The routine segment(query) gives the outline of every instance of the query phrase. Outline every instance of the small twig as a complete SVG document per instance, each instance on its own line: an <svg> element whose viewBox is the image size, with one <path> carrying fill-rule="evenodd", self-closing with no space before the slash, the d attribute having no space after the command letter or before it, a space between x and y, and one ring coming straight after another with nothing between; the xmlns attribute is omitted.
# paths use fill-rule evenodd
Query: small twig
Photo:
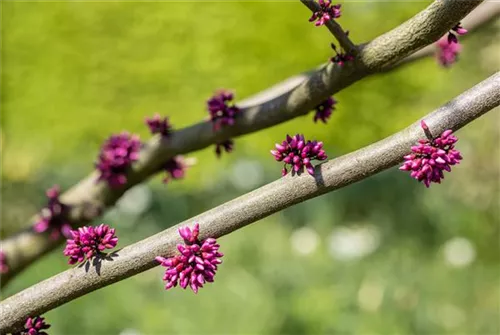
<svg viewBox="0 0 500 335"><path fill-rule="evenodd" d="M334 19L330 19L325 24L328 29L337 40L342 48L349 54L356 57L357 52L357 48L355 44L351 41L346 33L338 23ZM316 1L312 0L300 0L304 5L310 9L313 13L318 11L320 9L320 5Z"/></svg>
<svg viewBox="0 0 500 335"><path fill-rule="evenodd" d="M21 327L28 316L39 315L88 293L147 270L158 265L154 260L155 256L172 256L181 240L176 231L180 226L191 225L195 222L200 223L200 239L211 237L218 238L293 205L349 185L373 175L398 164L416 141L425 136L419 120L407 128L385 139L346 155L331 160L316 167L313 178L306 173L299 176L287 176L197 216L157 234L124 248L116 253L112 262L102 261L99 274L77 267L66 271L22 291L0 303L1 318L0 323L0 334L16 331ZM489 111L500 105L500 72L470 89L440 108L423 117L433 133L438 134L447 129L457 130Z"/></svg>

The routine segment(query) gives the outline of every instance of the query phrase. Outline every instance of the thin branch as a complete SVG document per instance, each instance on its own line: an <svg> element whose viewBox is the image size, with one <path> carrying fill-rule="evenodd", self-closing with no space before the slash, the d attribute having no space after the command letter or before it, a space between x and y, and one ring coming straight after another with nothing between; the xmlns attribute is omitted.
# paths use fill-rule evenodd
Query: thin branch
<svg viewBox="0 0 500 335"><path fill-rule="evenodd" d="M354 43L351 41L346 33L338 23L333 19L326 21L325 25L332 34L337 40L342 48L349 54L355 56L357 53L357 49ZM320 5L316 1L312 0L299 0L314 13L320 10Z"/></svg>
<svg viewBox="0 0 500 335"><path fill-rule="evenodd" d="M97 183L96 171L60 196L62 202L72 207L70 220L74 227L82 225L96 218L102 210L111 206L131 187L146 180L157 173L164 162L178 154L183 154L202 149L219 142L267 128L306 114L323 100L367 76L382 70L386 66L391 66L424 46L437 40L477 6L483 0L438 0L408 21L363 46L356 61L340 66L331 63L314 72L303 81L294 86L299 80L288 83L290 89L278 95L269 94L269 99L255 104L255 100L240 102L241 112L234 126L224 128L215 134L210 123L204 122L174 132L167 142L157 135L149 141L141 152L139 161L133 166L126 185L117 189L113 189L103 182ZM63 240L51 240L47 234L39 234L29 228L1 242L10 270L1 276L0 285L4 285L14 276L38 258L57 247Z"/></svg>
<svg viewBox="0 0 500 335"><path fill-rule="evenodd" d="M197 221L200 225L200 240L210 237L217 238L230 233L247 225L296 204L346 186L401 163L403 157L417 140L426 137L418 121L405 129L383 140L351 153L329 161L316 167L314 177L304 173L299 176L288 175L271 183L150 237L124 248L116 253L112 261L102 261L99 271L92 267L87 271L84 267L77 267L66 271L33 286L7 299L0 304L1 317L0 324L0 333L12 332L21 327L28 316L39 315L88 293L147 270L158 265L154 260L155 256L173 256L176 252L176 245L182 242L176 231L180 226L193 225ZM432 134L439 134L448 129L457 130L492 109L500 105L500 72L475 86L440 108L424 117Z"/></svg>

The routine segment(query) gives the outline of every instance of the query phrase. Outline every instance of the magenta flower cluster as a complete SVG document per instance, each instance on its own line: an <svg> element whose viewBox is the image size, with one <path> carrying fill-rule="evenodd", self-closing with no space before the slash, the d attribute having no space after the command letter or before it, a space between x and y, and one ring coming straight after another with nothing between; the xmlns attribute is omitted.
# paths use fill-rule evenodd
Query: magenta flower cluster
<svg viewBox="0 0 500 335"><path fill-rule="evenodd" d="M158 113L151 118L147 117L145 120L146 125L149 127L151 133L154 134L160 134L165 137L168 137L171 133L171 129L172 127L167 117L162 118Z"/></svg>
<svg viewBox="0 0 500 335"><path fill-rule="evenodd" d="M108 225L102 224L96 227L90 226L85 226L71 231L72 239L68 239L66 247L64 251L64 255L69 257L68 264L74 264L90 260L94 257L103 253L104 249L111 249L117 246L118 239L115 235L115 229L111 228Z"/></svg>
<svg viewBox="0 0 500 335"><path fill-rule="evenodd" d="M216 144L215 152L217 157L220 158L221 155L223 151L227 152L228 153L232 152L232 151L234 147L234 141L230 139L227 140Z"/></svg>
<svg viewBox="0 0 500 335"><path fill-rule="evenodd" d="M346 53L342 48L338 48L341 50L337 50L337 48L335 44L331 42L331 47L335 52L335 56L331 57L330 60L332 63L337 64L342 67L346 62L352 61L354 58L351 54ZM345 33L348 34L348 32Z"/></svg>
<svg viewBox="0 0 500 335"><path fill-rule="evenodd" d="M431 140L419 140L417 145L411 147L412 153L404 157L405 162L399 169L405 171L411 171L411 177L424 183L426 187L429 187L431 182L440 183L444 176L443 171L451 172L451 166L458 164L462 157L459 151L456 150L454 146L458 139L452 135L452 130L445 130L438 138ZM420 126L428 133L428 128L423 120Z"/></svg>
<svg viewBox="0 0 500 335"><path fill-rule="evenodd" d="M218 131L221 127L235 124L235 119L239 111L238 107L232 103L234 97L233 93L226 90L219 90L216 94L207 101L207 107L210 115L210 119L213 125L213 130Z"/></svg>
<svg viewBox="0 0 500 335"><path fill-rule="evenodd" d="M303 172L304 167L310 175L314 175L314 168L311 161L316 160L326 160L327 156L323 148L323 143L315 141L306 141L303 135L298 134L292 137L287 135L286 140L280 144L275 144L276 150L271 150L271 154L275 157L276 161L284 162L284 166L282 170L282 176L284 176L288 173L287 164L291 165L292 174L293 173Z"/></svg>
<svg viewBox="0 0 500 335"><path fill-rule="evenodd" d="M38 316L33 318L28 318L25 324L25 328L21 334L26 335L49 335L43 330L50 329L50 324L45 323L45 318L41 317L42 316Z"/></svg>
<svg viewBox="0 0 500 335"><path fill-rule="evenodd" d="M181 179L184 178L186 171L188 167L183 157L179 155L172 158L165 163L162 168L167 174L163 180L166 185L171 180Z"/></svg>
<svg viewBox="0 0 500 335"><path fill-rule="evenodd" d="M179 234L183 239L185 244L178 244L177 248L180 254L170 258L166 258L159 256L155 258L162 266L167 267L163 279L166 283L165 289L169 289L178 285L185 289L189 286L195 293L207 282L213 282L217 269L218 265L222 263L220 258L224 255L218 251L220 246L214 238L208 238L203 241L199 241L198 237L199 233L199 224L196 224L192 230L188 227L179 228Z"/></svg>
<svg viewBox="0 0 500 335"><path fill-rule="evenodd" d="M461 46L458 40L457 35L464 35L468 32L459 23L449 32L447 36L442 37L437 43L437 51L436 56L438 61L442 66L447 67L456 62L461 51ZM456 34L452 33L453 30Z"/></svg>
<svg viewBox="0 0 500 335"><path fill-rule="evenodd" d="M319 0L319 10L313 13L308 22L316 21L314 26L320 26L325 24L328 20L339 18L341 15L341 9L340 11L341 6L340 4L332 5L331 0Z"/></svg>
<svg viewBox="0 0 500 335"><path fill-rule="evenodd" d="M51 239L57 239L61 234L67 237L70 235L71 226L66 217L68 206L61 203L59 199L60 191L59 186L56 185L46 191L46 195L48 199L47 207L43 208L38 219L33 226L33 230L39 233L49 231Z"/></svg>
<svg viewBox="0 0 500 335"><path fill-rule="evenodd" d="M313 119L315 123L319 120L326 124L328 119L331 117L332 113L335 108L335 104L337 104L337 101L332 97L330 97L315 107L315 114Z"/></svg>
<svg viewBox="0 0 500 335"><path fill-rule="evenodd" d="M111 187L119 187L127 182L127 173L132 163L138 160L141 143L137 135L131 135L126 132L122 132L121 134L113 135L103 144L96 167L100 173L99 180L106 180Z"/></svg>
<svg viewBox="0 0 500 335"><path fill-rule="evenodd" d="M0 251L0 273L7 273L9 269L6 258L5 253L1 248Z"/></svg>

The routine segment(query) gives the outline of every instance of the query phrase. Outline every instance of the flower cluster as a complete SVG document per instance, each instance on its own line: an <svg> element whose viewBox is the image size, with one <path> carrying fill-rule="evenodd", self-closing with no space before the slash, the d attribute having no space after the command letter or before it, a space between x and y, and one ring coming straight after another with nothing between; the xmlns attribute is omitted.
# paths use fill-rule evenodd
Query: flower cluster
<svg viewBox="0 0 500 335"><path fill-rule="evenodd" d="M315 123L316 122L320 119L323 123L327 123L327 121L330 117L332 113L335 108L335 104L338 102L332 97L330 97L315 107L315 114L313 119Z"/></svg>
<svg viewBox="0 0 500 335"><path fill-rule="evenodd" d="M64 255L69 257L68 264L73 264L83 262L92 258L100 254L106 249L111 249L117 246L118 239L115 235L115 230L104 224L102 224L96 227L90 226L85 226L71 231L72 239L68 239L66 247L64 251Z"/></svg>
<svg viewBox="0 0 500 335"><path fill-rule="evenodd" d="M462 27L459 22L448 34L440 39L437 43L437 51L436 56L439 63L444 66L447 67L457 61L458 55L461 50L461 46L458 41L457 35L465 35L468 31ZM453 30L457 34L452 33Z"/></svg>
<svg viewBox="0 0 500 335"><path fill-rule="evenodd" d="M199 232L199 224L195 224L193 231L188 227L179 228L179 234L184 240L184 244L176 245L180 254L170 258L166 258L159 256L155 258L163 266L167 268L163 278L166 283L165 289L176 287L178 283L184 290L189 285L192 290L196 293L207 282L213 282L217 269L218 264L223 262L219 259L224 255L218 251L220 246L212 237L200 242L198 238Z"/></svg>
<svg viewBox="0 0 500 335"><path fill-rule="evenodd" d="M122 132L121 134L113 135L103 144L96 167L100 173L99 180L106 180L111 187L118 187L126 183L127 179L127 172L129 168L134 161L138 160L141 143L137 135L131 135L126 132Z"/></svg>
<svg viewBox="0 0 500 335"><path fill-rule="evenodd" d="M452 130L445 130L438 138L431 140L419 140L417 145L411 147L412 153L404 157L405 163L398 169L405 171L412 171L410 176L424 183L426 187L429 187L431 182L440 183L444 177L443 170L450 172L452 165L458 164L462 157L459 151L455 150L454 145L458 139L452 135ZM423 120L420 126L428 133L428 128Z"/></svg>
<svg viewBox="0 0 500 335"><path fill-rule="evenodd" d="M148 126L152 134L154 134L158 133L165 137L168 137L171 133L171 129L172 127L167 117L162 118L158 113L151 118L147 117L145 120L146 125Z"/></svg>
<svg viewBox="0 0 500 335"><path fill-rule="evenodd" d="M47 207L43 208L38 219L33 226L33 230L39 233L50 231L51 238L56 239L62 234L67 237L70 235L71 226L66 217L67 216L68 206L61 203L59 199L60 191L59 187L56 185L46 191L46 195L48 199Z"/></svg>
<svg viewBox="0 0 500 335"><path fill-rule="evenodd" d="M312 175L314 174L314 168L310 161L315 160L324 160L328 158L323 148L323 143L315 141L306 141L303 135L298 134L292 137L287 135L286 140L281 143L283 144L276 144L275 146L277 150L271 150L271 154L275 157L276 161L282 161L285 163L282 172L283 177L288 173L287 168L287 164L291 164L292 173L302 172L304 167L305 167L308 173Z"/></svg>
<svg viewBox="0 0 500 335"><path fill-rule="evenodd" d="M178 179L182 179L188 166L185 161L183 157L179 155L172 158L165 163L162 168L164 169L167 174L163 181L165 184L169 182L172 178L173 180Z"/></svg>
<svg viewBox="0 0 500 335"><path fill-rule="evenodd" d="M1 248L0 251L0 273L7 273L9 269L7 263L5 253Z"/></svg>
<svg viewBox="0 0 500 335"><path fill-rule="evenodd" d="M28 318L25 324L25 328L22 332L21 334L32 335L49 335L43 330L50 329L50 324L45 323L45 318L41 317L42 316L38 316L33 318Z"/></svg>
<svg viewBox="0 0 500 335"><path fill-rule="evenodd" d="M341 6L340 4L332 5L331 0L319 0L319 10L313 13L308 22L316 21L314 26L320 26L325 24L328 20L339 18L341 15L341 9L340 11Z"/></svg>
<svg viewBox="0 0 500 335"><path fill-rule="evenodd" d="M216 144L215 152L218 159L221 155L222 154L223 150L228 153L232 152L232 151L234 147L234 141L230 139L227 140Z"/></svg>
<svg viewBox="0 0 500 335"><path fill-rule="evenodd" d="M346 52L341 48L338 48L341 50L337 50L337 48L334 43L331 43L331 48L335 51L336 55L330 58L330 61L335 64L338 64L339 66L343 66L345 62L351 61L355 58L354 57ZM348 32L345 33L348 34Z"/></svg>
<svg viewBox="0 0 500 335"><path fill-rule="evenodd" d="M213 125L213 130L218 131L222 126L233 125L235 122L235 118L240 109L237 106L231 103L233 99L233 93L225 90L220 90L212 97L207 101L207 107L210 115L210 119Z"/></svg>

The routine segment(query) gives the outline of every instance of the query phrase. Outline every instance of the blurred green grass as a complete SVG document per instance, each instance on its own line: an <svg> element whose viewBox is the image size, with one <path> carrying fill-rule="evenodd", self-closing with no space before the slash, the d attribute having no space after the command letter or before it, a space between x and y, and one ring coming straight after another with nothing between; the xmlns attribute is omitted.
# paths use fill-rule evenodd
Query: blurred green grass
<svg viewBox="0 0 500 335"><path fill-rule="evenodd" d="M459 148L466 158L444 181L428 190L394 169L347 188L297 206L221 239L225 260L213 285L205 287L198 296L177 290L162 292L161 269L157 268L81 298L46 314L53 334L161 334L172 333L255 334L259 333L426 334L498 334L499 276L498 146L499 137L497 112L492 112L459 132ZM66 189L90 172L100 144L109 134L126 129L148 138L143 118L156 112L168 115L177 129L200 121L206 116L204 101L218 88L234 89L239 100L291 76L314 67L330 57L330 33L307 22L310 13L300 3L288 2L2 2L2 234L8 234L22 227L43 203L43 190L56 182ZM460 61L450 69L442 69L431 58L387 74L370 77L335 95L340 104L328 125L312 123L312 114L236 140L236 151L217 160L211 148L191 154L200 162L189 171L185 180L164 187L157 178L128 195L128 199L102 219L118 227L122 247L279 177L280 168L267 151L287 133L305 132L306 136L323 140L331 158L350 151L394 133L499 69L498 24L466 39ZM355 42L363 42L385 32L424 8L428 2L346 2L340 23L349 30ZM68 268L59 249L20 275L1 294L8 295ZM372 251L356 259L339 259L334 237L341 236L360 251L368 243L355 244L356 229L374 228L378 241ZM445 251L458 236L468 239L475 256L463 265L453 263ZM293 245L302 227L317 238L310 254L300 254ZM144 208L133 208L140 199ZM297 239L305 245L312 241Z"/></svg>

